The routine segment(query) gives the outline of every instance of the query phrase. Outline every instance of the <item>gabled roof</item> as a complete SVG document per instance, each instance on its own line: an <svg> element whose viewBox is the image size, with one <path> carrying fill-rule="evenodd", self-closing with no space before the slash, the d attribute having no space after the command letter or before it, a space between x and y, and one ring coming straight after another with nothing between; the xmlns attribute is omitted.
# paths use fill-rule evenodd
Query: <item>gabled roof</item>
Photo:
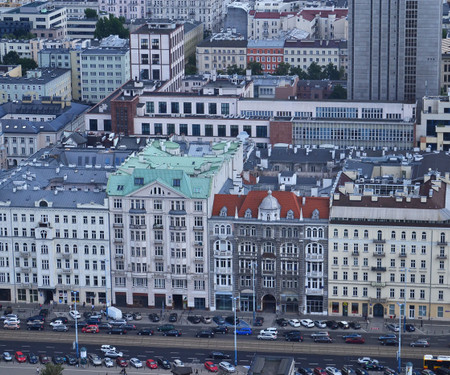
<svg viewBox="0 0 450 375"><path fill-rule="evenodd" d="M254 18L257 19L280 19L281 16L280 13L276 12L257 12L254 14Z"/></svg>
<svg viewBox="0 0 450 375"><path fill-rule="evenodd" d="M318 208L320 219L328 219L329 213L329 199L325 197L299 197L292 192L284 191L273 191L272 194L278 201L281 207L280 216L282 219L286 217L289 210L293 211L295 219L300 219L301 214L305 218L310 218L314 210ZM227 217L234 217L237 209L238 217L245 218L245 212L249 209L251 210L253 219L258 217L258 208L263 200L268 195L268 191L250 191L247 195L242 196L227 194L216 194L214 200L212 212L212 216L220 216L220 212L223 207L227 207Z"/></svg>
<svg viewBox="0 0 450 375"><path fill-rule="evenodd" d="M348 9L333 9L335 10L327 9L313 9L307 8L309 9L304 9L299 13L303 18L308 20L311 21L317 16L321 18L327 18L331 15L335 14L337 19L345 17L347 17L348 13Z"/></svg>

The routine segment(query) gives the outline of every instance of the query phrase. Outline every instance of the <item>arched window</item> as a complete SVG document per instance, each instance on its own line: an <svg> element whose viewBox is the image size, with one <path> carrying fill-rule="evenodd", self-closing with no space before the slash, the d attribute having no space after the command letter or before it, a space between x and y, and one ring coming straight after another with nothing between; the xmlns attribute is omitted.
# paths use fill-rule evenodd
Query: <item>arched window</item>
<svg viewBox="0 0 450 375"><path fill-rule="evenodd" d="M333 235L335 238L338 237L338 229L334 229L333 234Z"/></svg>
<svg viewBox="0 0 450 375"><path fill-rule="evenodd" d="M267 238L271 238L272 236L272 228L270 227L265 227L264 232L264 236Z"/></svg>
<svg viewBox="0 0 450 375"><path fill-rule="evenodd" d="M76 254L78 253L78 249L76 244L75 243L72 247L72 251L75 255Z"/></svg>
<svg viewBox="0 0 450 375"><path fill-rule="evenodd" d="M95 255L97 254L97 247L98 246L94 245L92 247L92 254Z"/></svg>
<svg viewBox="0 0 450 375"><path fill-rule="evenodd" d="M14 246L14 250L18 252L19 250L19 243L15 243Z"/></svg>
<svg viewBox="0 0 450 375"><path fill-rule="evenodd" d="M23 251L26 252L28 251L28 247L26 243L25 243L21 246L23 247Z"/></svg>
<svg viewBox="0 0 450 375"><path fill-rule="evenodd" d="M414 230L411 234L411 236L412 240L416 240L417 239L417 235L415 231Z"/></svg>
<svg viewBox="0 0 450 375"><path fill-rule="evenodd" d="M240 226L239 230L240 228L240 234L241 236L245 236L246 235L245 232L245 228L244 226Z"/></svg>
<svg viewBox="0 0 450 375"><path fill-rule="evenodd" d="M298 256L299 252L299 249L297 245L293 243L287 242L289 243L283 243L280 249L281 256L282 255L287 255Z"/></svg>
<svg viewBox="0 0 450 375"><path fill-rule="evenodd" d="M65 251L65 253L69 253L70 251L69 245L67 243L64 247Z"/></svg>
<svg viewBox="0 0 450 375"><path fill-rule="evenodd" d="M396 232L395 231L391 231L391 239L396 239Z"/></svg>
<svg viewBox="0 0 450 375"><path fill-rule="evenodd" d="M40 233L41 234L41 238L45 239L46 237L47 239L47 231L43 230L41 230Z"/></svg>
<svg viewBox="0 0 450 375"><path fill-rule="evenodd" d="M214 244L214 249L217 251L231 251L232 249L232 245L230 241L224 240L216 240Z"/></svg>
<svg viewBox="0 0 450 375"><path fill-rule="evenodd" d="M222 207L220 211L220 216L223 216L221 217L227 216L227 207Z"/></svg>
<svg viewBox="0 0 450 375"><path fill-rule="evenodd" d="M348 236L348 230L346 229L344 229L343 236L345 238L349 237Z"/></svg>
<svg viewBox="0 0 450 375"><path fill-rule="evenodd" d="M226 228L226 233L227 235L231 235L232 231L231 229L231 225L227 225Z"/></svg>
<svg viewBox="0 0 450 375"><path fill-rule="evenodd" d="M33 243L31 245L31 252L36 252L36 245L37 244Z"/></svg>
<svg viewBox="0 0 450 375"><path fill-rule="evenodd" d="M225 225L221 225L220 228L220 233L221 235L225 235L226 233Z"/></svg>
<svg viewBox="0 0 450 375"><path fill-rule="evenodd" d="M48 207L48 203L46 201L42 200L41 202L40 200L39 207Z"/></svg>
<svg viewBox="0 0 450 375"><path fill-rule="evenodd" d="M62 245L58 244L56 246L56 251L57 253L61 253L61 246Z"/></svg>
<svg viewBox="0 0 450 375"><path fill-rule="evenodd" d="M294 219L294 214L293 210L288 210L286 217L286 219L289 219L290 220Z"/></svg>
<svg viewBox="0 0 450 375"><path fill-rule="evenodd" d="M105 247L104 246L100 246L100 255L105 255Z"/></svg>
<svg viewBox="0 0 450 375"><path fill-rule="evenodd" d="M311 228L308 227L306 230L306 236L307 238L311 238L312 234L312 232Z"/></svg>
<svg viewBox="0 0 450 375"><path fill-rule="evenodd" d="M441 232L440 235L440 241L441 243L445 243L446 241L446 237L444 232Z"/></svg>
<svg viewBox="0 0 450 375"><path fill-rule="evenodd" d="M426 232L422 232L422 240L426 240L427 238Z"/></svg>
<svg viewBox="0 0 450 375"><path fill-rule="evenodd" d="M368 230L364 230L364 238L368 238L369 234L368 235Z"/></svg>
<svg viewBox="0 0 450 375"><path fill-rule="evenodd" d="M250 208L248 208L245 212L245 218L252 218L252 212Z"/></svg>
<svg viewBox="0 0 450 375"><path fill-rule="evenodd" d="M379 230L377 232L377 240L382 240L382 232L383 231Z"/></svg>
<svg viewBox="0 0 450 375"><path fill-rule="evenodd" d="M354 231L354 238L358 238L359 236L358 230L356 228Z"/></svg>
<svg viewBox="0 0 450 375"><path fill-rule="evenodd" d="M315 243L309 243L306 247L306 253L309 254L313 254L322 255L323 253L323 247L321 244Z"/></svg>
<svg viewBox="0 0 450 375"><path fill-rule="evenodd" d="M324 232L323 228L319 228L318 231L318 238L324 238Z"/></svg>
<svg viewBox="0 0 450 375"><path fill-rule="evenodd" d="M217 223L214 227L214 233L215 235L219 235L219 226Z"/></svg>
<svg viewBox="0 0 450 375"><path fill-rule="evenodd" d="M46 245L41 245L41 254L48 254L48 246Z"/></svg>
<svg viewBox="0 0 450 375"><path fill-rule="evenodd" d="M275 254L275 247L273 243L269 242L265 242L262 247L262 253L270 253Z"/></svg>
<svg viewBox="0 0 450 375"><path fill-rule="evenodd" d="M85 245L84 250L84 254L88 255L89 253L89 246L87 245Z"/></svg>
<svg viewBox="0 0 450 375"><path fill-rule="evenodd" d="M253 226L251 228L251 236L256 236L256 228L257 227Z"/></svg>
<svg viewBox="0 0 450 375"><path fill-rule="evenodd" d="M317 238L317 228L313 228L312 232L312 236L313 238Z"/></svg>

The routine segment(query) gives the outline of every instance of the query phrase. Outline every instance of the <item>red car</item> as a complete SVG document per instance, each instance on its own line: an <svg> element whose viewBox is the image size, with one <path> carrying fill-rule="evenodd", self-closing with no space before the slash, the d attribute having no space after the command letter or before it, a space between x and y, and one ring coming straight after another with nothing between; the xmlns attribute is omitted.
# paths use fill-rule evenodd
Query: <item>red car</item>
<svg viewBox="0 0 450 375"><path fill-rule="evenodd" d="M151 369L157 369L158 367L158 366L156 361L152 359L147 359L146 362L146 366Z"/></svg>
<svg viewBox="0 0 450 375"><path fill-rule="evenodd" d="M208 361L204 363L205 368L209 371L212 372L218 372L218 366L211 361Z"/></svg>
<svg viewBox="0 0 450 375"><path fill-rule="evenodd" d="M352 338L347 338L345 341L345 343L354 344L364 344L365 342L364 338L362 337L350 337Z"/></svg>
<svg viewBox="0 0 450 375"><path fill-rule="evenodd" d="M116 360L116 362L118 366L123 368L124 367L128 367L128 361L122 357L118 357Z"/></svg>
<svg viewBox="0 0 450 375"><path fill-rule="evenodd" d="M314 372L313 370L314 375L327 375L327 374L326 370L320 367L318 367L314 368Z"/></svg>
<svg viewBox="0 0 450 375"><path fill-rule="evenodd" d="M83 327L81 331L84 333L99 333L99 329L98 325L86 325L88 326Z"/></svg>
<svg viewBox="0 0 450 375"><path fill-rule="evenodd" d="M15 354L15 358L17 362L22 363L26 362L26 357L21 351L17 351Z"/></svg>

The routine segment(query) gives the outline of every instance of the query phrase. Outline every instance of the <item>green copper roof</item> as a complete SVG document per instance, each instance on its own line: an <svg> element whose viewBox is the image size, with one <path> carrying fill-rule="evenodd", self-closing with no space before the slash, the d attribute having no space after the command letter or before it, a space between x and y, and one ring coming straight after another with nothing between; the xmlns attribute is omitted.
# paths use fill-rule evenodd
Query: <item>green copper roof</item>
<svg viewBox="0 0 450 375"><path fill-rule="evenodd" d="M116 172L108 178L107 194L111 196L126 196L156 181L172 189L189 198L208 198L211 191L212 179L220 170L224 162L233 156L239 146L239 142L222 142L214 145L210 154L195 156L179 155L179 144L168 141L153 141L140 152L129 156ZM221 146L216 148L217 144Z"/></svg>

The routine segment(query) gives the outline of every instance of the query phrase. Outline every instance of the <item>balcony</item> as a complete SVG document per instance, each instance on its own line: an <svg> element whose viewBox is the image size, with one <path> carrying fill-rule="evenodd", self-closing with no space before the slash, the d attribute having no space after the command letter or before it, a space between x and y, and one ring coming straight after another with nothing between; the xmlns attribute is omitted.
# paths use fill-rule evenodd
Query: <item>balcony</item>
<svg viewBox="0 0 450 375"><path fill-rule="evenodd" d="M119 253L116 253L114 256L115 259L123 259L124 257L124 255Z"/></svg>
<svg viewBox="0 0 450 375"><path fill-rule="evenodd" d="M123 223L114 223L113 226L113 228L123 228Z"/></svg>
<svg viewBox="0 0 450 375"><path fill-rule="evenodd" d="M307 254L305 255L306 261L324 261L324 258L323 254Z"/></svg>
<svg viewBox="0 0 450 375"><path fill-rule="evenodd" d="M232 251L230 250L214 250L214 255L217 256L232 256Z"/></svg>
<svg viewBox="0 0 450 375"><path fill-rule="evenodd" d="M154 224L153 227L153 229L163 229L163 224Z"/></svg>
<svg viewBox="0 0 450 375"><path fill-rule="evenodd" d="M62 257L65 259L69 259L73 256L72 255L71 253L67 253L65 252L66 253L62 253Z"/></svg>
<svg viewBox="0 0 450 375"><path fill-rule="evenodd" d="M310 272L306 272L306 276L309 277L323 277L323 272L317 271L312 271ZM297 272L296 270L295 272Z"/></svg>
<svg viewBox="0 0 450 375"><path fill-rule="evenodd" d="M187 227L186 229L186 226L169 226L169 229L172 230L182 231L186 231Z"/></svg>
<svg viewBox="0 0 450 375"><path fill-rule="evenodd" d="M371 286L374 287L378 287L382 288L386 286L386 283L384 282L371 282Z"/></svg>
<svg viewBox="0 0 450 375"><path fill-rule="evenodd" d="M42 228L46 228L50 227L50 223L48 222L39 221L38 223L38 227Z"/></svg>
<svg viewBox="0 0 450 375"><path fill-rule="evenodd" d="M374 238L373 243L378 244L385 244L386 242L386 240L384 239L375 239Z"/></svg>
<svg viewBox="0 0 450 375"><path fill-rule="evenodd" d="M399 257L401 257L402 258L407 256L407 254L403 252L402 251L399 255Z"/></svg>
<svg viewBox="0 0 450 375"><path fill-rule="evenodd" d="M62 271L64 274L68 274L72 272L72 269L70 268L63 268Z"/></svg>
<svg viewBox="0 0 450 375"><path fill-rule="evenodd" d="M130 224L129 228L132 229L145 229L148 227L144 224L145 225L132 225Z"/></svg>
<svg viewBox="0 0 450 375"><path fill-rule="evenodd" d="M373 254L373 256L378 257L385 257L385 255L386 255L384 251L374 251Z"/></svg>
<svg viewBox="0 0 450 375"><path fill-rule="evenodd" d="M372 266L371 269L373 271L381 272L385 272L386 271L386 267L380 267Z"/></svg>
<svg viewBox="0 0 450 375"><path fill-rule="evenodd" d="M222 267L218 267L214 269L214 272L217 274L231 274L233 272L232 268Z"/></svg>
<svg viewBox="0 0 450 375"><path fill-rule="evenodd" d="M445 241L438 241L437 244L439 246L447 246L447 242Z"/></svg>
<svg viewBox="0 0 450 375"><path fill-rule="evenodd" d="M360 254L361 253L357 250L353 250L355 251L352 251L352 256L359 256Z"/></svg>
<svg viewBox="0 0 450 375"><path fill-rule="evenodd" d="M22 272L27 272L27 273L31 271L31 266L24 266L20 267L20 268Z"/></svg>
<svg viewBox="0 0 450 375"><path fill-rule="evenodd" d="M324 290L322 289L320 289L306 288L306 295L323 296L324 294Z"/></svg>
<svg viewBox="0 0 450 375"><path fill-rule="evenodd" d="M445 254L438 254L436 258L439 259L447 259L447 255Z"/></svg>
<svg viewBox="0 0 450 375"><path fill-rule="evenodd" d="M203 241L194 241L194 245L199 246L203 246Z"/></svg>
<svg viewBox="0 0 450 375"><path fill-rule="evenodd" d="M113 241L115 243L123 243L123 238L114 238Z"/></svg>
<svg viewBox="0 0 450 375"><path fill-rule="evenodd" d="M30 252L26 251L20 251L20 254L19 252L20 257L27 258L29 258L31 256Z"/></svg>
<svg viewBox="0 0 450 375"><path fill-rule="evenodd" d="M203 231L204 229L204 227L202 226L198 226L194 225L193 228L194 231Z"/></svg>

